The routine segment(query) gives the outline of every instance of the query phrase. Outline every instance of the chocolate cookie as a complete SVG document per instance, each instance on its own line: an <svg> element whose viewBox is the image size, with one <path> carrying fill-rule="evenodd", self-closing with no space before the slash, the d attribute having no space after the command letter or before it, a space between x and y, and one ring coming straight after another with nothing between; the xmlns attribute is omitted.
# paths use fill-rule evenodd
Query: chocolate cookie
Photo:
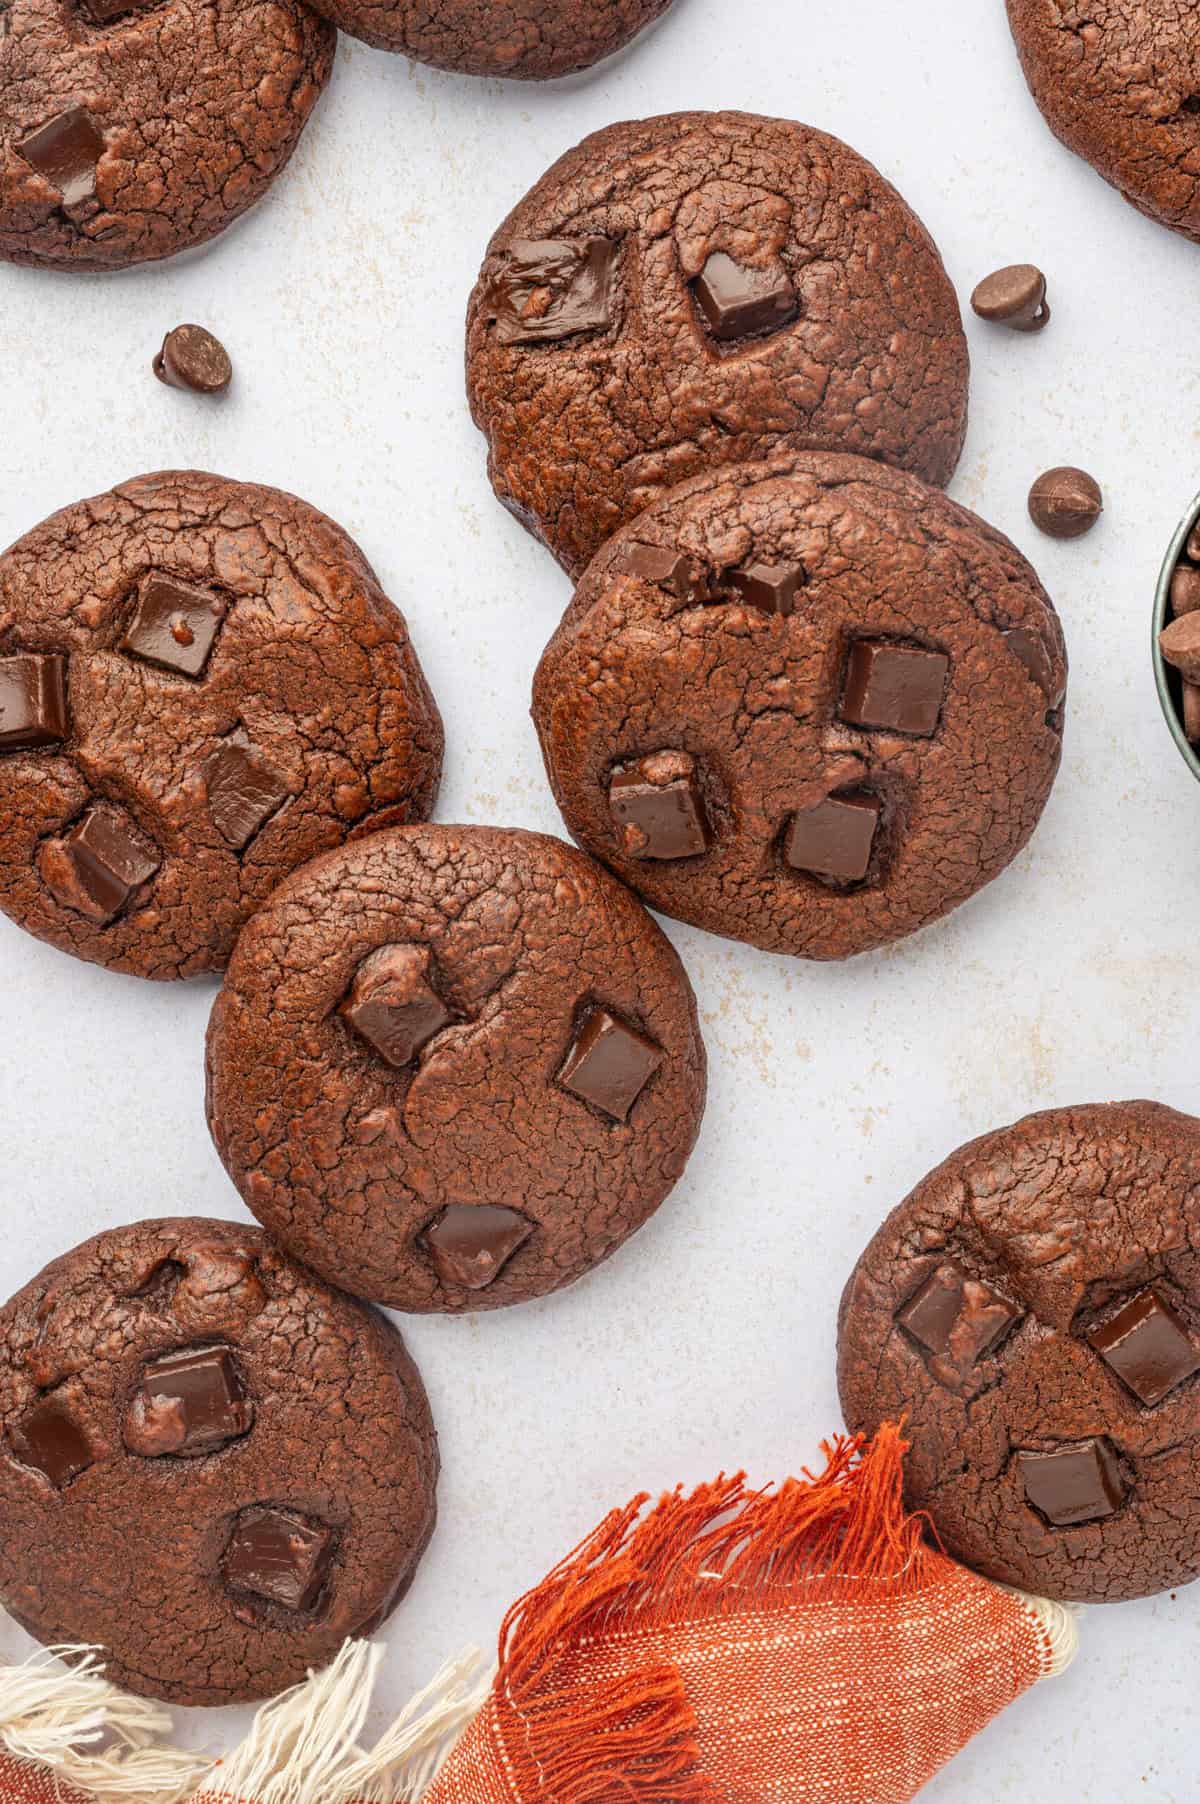
<svg viewBox="0 0 1200 1804"><path fill-rule="evenodd" d="M174 979L223 968L240 925L286 873L370 817L384 821L418 819L431 809L440 773L442 726L401 619L353 541L314 508L278 491L197 473L148 475L54 515L0 557L0 907L31 932L85 959L145 976Z"/></svg>
<svg viewBox="0 0 1200 1804"><path fill-rule="evenodd" d="M776 449L826 448L865 453L945 483L955 468L965 431L968 368L958 304L935 247L913 213L870 164L835 139L794 122L728 112L679 114L609 127L569 151L521 201L492 239L468 315L468 389L473 416L490 443L490 475L499 498L576 574L611 534L673 485L707 468L761 457Z"/></svg>
<svg viewBox="0 0 1200 1804"><path fill-rule="evenodd" d="M395 1328L376 1312L331 1289L283 1255L261 1231L228 1222L192 1219L148 1222L102 1234L52 1263L0 1312L0 1601L39 1641L102 1647L109 1677L128 1689L181 1704L217 1704L273 1694L331 1658L346 1636L371 1632L402 1596L433 1529L437 1438L420 1379Z"/></svg>
<svg viewBox="0 0 1200 1804"><path fill-rule="evenodd" d="M458 1312L519 1302L565 1286L614 1251L661 1203L681 1173L695 1139L704 1103L705 1063L693 994L673 948L633 897L581 854L548 837L497 828L430 826L375 834L316 861L285 883L242 934L209 1027L208 1118L219 1154L250 1207L292 1252L349 1289L407 1310Z"/></svg>
<svg viewBox="0 0 1200 1804"><path fill-rule="evenodd" d="M344 30L383 49L401 52L423 63L470 74L535 79L558 77L592 65L618 50L665 10L672 0L319 0L318 10Z"/></svg>
<svg viewBox="0 0 1200 1804"><path fill-rule="evenodd" d="M590 566L535 675L533 710L551 783L572 834L659 910L736 939L812 958L841 958L893 940L943 915L1003 870L1034 829L1058 769L1066 662L1058 620L1032 569L1004 537L915 477L855 457L802 453L701 476L668 493L607 544Z"/></svg>
<svg viewBox="0 0 1200 1804"><path fill-rule="evenodd" d="M1188 1583L1200 1568L1200 1122L1155 1103L1139 1102L1050 1110L975 1141L952 1155L893 1212L865 1251L842 1299L838 1381L849 1426L868 1433L884 1421L905 1417L912 1448L906 1467L909 1502L926 1511L952 1554L994 1579L1058 1599L1114 1602Z"/></svg>
<svg viewBox="0 0 1200 1804"><path fill-rule="evenodd" d="M1032 94L1055 135L1090 164L1141 212L1193 239L1200 240L1200 39L1191 0L1026 0L1007 0L1010 22Z"/></svg>
<svg viewBox="0 0 1200 1804"><path fill-rule="evenodd" d="M98 271L161 258L216 236L260 198L288 160L330 74L337 34L298 0L12 0L0 4L0 258Z"/></svg>

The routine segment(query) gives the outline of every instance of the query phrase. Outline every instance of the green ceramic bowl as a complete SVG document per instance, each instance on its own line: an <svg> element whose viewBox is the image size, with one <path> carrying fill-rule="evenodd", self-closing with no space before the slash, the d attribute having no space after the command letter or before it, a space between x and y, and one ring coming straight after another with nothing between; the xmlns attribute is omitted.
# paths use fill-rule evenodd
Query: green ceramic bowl
<svg viewBox="0 0 1200 1804"><path fill-rule="evenodd" d="M1169 729L1179 751L1194 778L1200 782L1200 754L1185 736L1182 723L1180 678L1177 672L1164 660L1159 649L1158 635L1169 621L1169 591L1171 579L1190 532L1200 521L1200 496L1197 496L1175 532L1160 574L1155 596L1152 627L1152 655L1157 689L1161 707Z"/></svg>

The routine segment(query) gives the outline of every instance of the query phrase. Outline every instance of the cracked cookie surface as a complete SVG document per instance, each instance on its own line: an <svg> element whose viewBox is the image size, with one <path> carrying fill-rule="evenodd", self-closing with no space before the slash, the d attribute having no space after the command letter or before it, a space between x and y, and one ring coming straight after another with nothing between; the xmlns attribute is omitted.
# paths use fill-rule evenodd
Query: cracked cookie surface
<svg viewBox="0 0 1200 1804"><path fill-rule="evenodd" d="M618 1248L662 1202L682 1172L700 1126L706 1065L692 990L674 950L634 897L579 852L545 836L490 827L423 826L370 835L316 861L287 881L243 931L209 1026L208 1119L221 1159L250 1208L290 1251L345 1288L405 1310L455 1312L521 1302L567 1285Z"/></svg>
<svg viewBox="0 0 1200 1804"><path fill-rule="evenodd" d="M987 1576L1041 1595L1076 1601L1118 1601L1182 1585L1200 1572L1200 1122L1155 1103L1135 1102L1059 1109L1038 1114L966 1145L930 1174L889 1217L863 1254L842 1298L839 1322L839 1388L847 1424L869 1435L882 1421L907 1419L906 1493L910 1507L926 1511L951 1554Z"/></svg>
<svg viewBox="0 0 1200 1804"><path fill-rule="evenodd" d="M117 0L10 0L0 12L0 256L13 261L101 271L168 256L216 236L261 197L289 158L330 74L337 34L298 0L170 0L148 5Z"/></svg>
<svg viewBox="0 0 1200 1804"><path fill-rule="evenodd" d="M382 823L423 818L433 805L441 768L442 725L400 616L354 543L318 510L282 492L192 471L144 476L52 516L0 557L0 907L23 927L62 949L114 969L160 979L222 970L240 926L287 872L373 818Z"/></svg>
<svg viewBox="0 0 1200 1804"><path fill-rule="evenodd" d="M842 958L889 942L942 916L1001 872L1033 832L1059 767L1066 661L1059 621L1033 570L1002 535L915 477L857 457L804 453L701 476L667 494L604 547L587 570L534 678L533 712L550 781L572 835L659 911L767 949L816 958ZM885 663L873 670L875 696L861 682L878 658L897 659L901 687L929 682L926 717L888 712Z"/></svg>
<svg viewBox="0 0 1200 1804"><path fill-rule="evenodd" d="M99 1645L111 1680L127 1689L186 1705L217 1704L272 1695L328 1661L349 1635L372 1633L405 1591L434 1526L438 1444L422 1384L396 1329L377 1312L332 1289L286 1257L259 1229L220 1220L155 1220L103 1233L53 1262L0 1310L0 1593L7 1610L44 1644Z"/></svg>
<svg viewBox="0 0 1200 1804"><path fill-rule="evenodd" d="M614 53L665 11L671 0L320 0L316 9L344 30L380 48L401 52L425 64L476 75L534 79L558 77L588 67Z"/></svg>
<svg viewBox="0 0 1200 1804"><path fill-rule="evenodd" d="M915 470L936 484L948 481L961 451L966 419L968 363L958 304L934 244L912 211L872 166L841 142L795 122L729 112L677 114L611 126L581 142L546 173L494 235L468 309L468 391L473 417L489 442L489 474L498 497L576 575L611 534L674 484L710 467L748 461L781 449L826 448L860 453Z"/></svg>
<svg viewBox="0 0 1200 1804"><path fill-rule="evenodd" d="M1200 242L1200 39L1193 0L1008 0L1009 18L1029 87L1050 128L1145 215Z"/></svg>

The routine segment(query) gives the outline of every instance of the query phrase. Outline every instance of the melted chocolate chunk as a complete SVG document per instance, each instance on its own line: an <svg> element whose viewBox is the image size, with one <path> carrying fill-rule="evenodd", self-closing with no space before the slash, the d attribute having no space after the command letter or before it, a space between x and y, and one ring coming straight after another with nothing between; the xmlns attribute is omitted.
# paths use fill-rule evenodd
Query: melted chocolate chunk
<svg viewBox="0 0 1200 1804"><path fill-rule="evenodd" d="M830 795L814 808L796 813L791 819L784 840L784 861L793 869L838 882L858 882L867 876L881 809L880 799L865 794Z"/></svg>
<svg viewBox="0 0 1200 1804"><path fill-rule="evenodd" d="M1088 1341L1132 1393L1145 1405L1153 1408L1200 1368L1200 1353L1176 1312L1150 1287L1131 1299L1107 1321L1087 1335Z"/></svg>
<svg viewBox="0 0 1200 1804"><path fill-rule="evenodd" d="M387 1063L401 1069L414 1061L427 1043L454 1019L431 983L432 956L425 946L396 944L380 947L358 966L350 991L338 1011Z"/></svg>
<svg viewBox="0 0 1200 1804"><path fill-rule="evenodd" d="M515 1253L532 1235L535 1224L511 1208L489 1205L449 1205L421 1237L442 1282L478 1292L492 1283Z"/></svg>
<svg viewBox="0 0 1200 1804"><path fill-rule="evenodd" d="M840 707L840 718L850 725L926 737L933 735L939 720L949 663L946 654L890 641L856 640L851 649Z"/></svg>
<svg viewBox="0 0 1200 1804"><path fill-rule="evenodd" d="M663 1050L627 1023L598 1005L587 1010L559 1076L559 1083L578 1098L593 1105L618 1122L625 1122L638 1096L665 1057Z"/></svg>
<svg viewBox="0 0 1200 1804"><path fill-rule="evenodd" d="M94 805L64 836L46 841L38 855L38 867L44 882L59 903L100 924L107 924L121 912L136 890L158 870L162 858L150 848L134 826L117 809L105 804Z"/></svg>
<svg viewBox="0 0 1200 1804"><path fill-rule="evenodd" d="M40 1400L14 1425L11 1435L12 1446L20 1463L43 1474L56 1488L61 1489L95 1463L95 1457L85 1432L63 1397L53 1394Z"/></svg>
<svg viewBox="0 0 1200 1804"><path fill-rule="evenodd" d="M121 643L123 649L156 666L196 679L202 676L229 604L227 599L167 575L152 573L141 584L135 611Z"/></svg>
<svg viewBox="0 0 1200 1804"><path fill-rule="evenodd" d="M712 335L720 342L727 342L777 329L795 318L799 310L798 297L783 266L765 269L742 266L724 252L714 252L693 284L697 302Z"/></svg>
<svg viewBox="0 0 1200 1804"><path fill-rule="evenodd" d="M250 1594L293 1611L309 1611L317 1601L333 1558L334 1538L331 1529L293 1512L272 1506L252 1506L240 1512L224 1557L224 1575L230 1590Z"/></svg>
<svg viewBox="0 0 1200 1804"><path fill-rule="evenodd" d="M991 1351L1022 1315L1022 1311L981 1280L969 1277L958 1264L948 1261L939 1266L897 1315L898 1324L930 1353L962 1370L970 1368Z"/></svg>
<svg viewBox="0 0 1200 1804"><path fill-rule="evenodd" d="M235 850L243 850L288 797L290 791L283 779L254 747L238 740L231 740L222 746L205 761L204 772L209 811L219 832Z"/></svg>
<svg viewBox="0 0 1200 1804"><path fill-rule="evenodd" d="M558 341L583 333L605 330L612 321L612 293L617 247L610 239L593 238L514 242L492 284L488 301L488 318L494 322L497 342L508 345Z"/></svg>
<svg viewBox="0 0 1200 1804"><path fill-rule="evenodd" d="M1068 1527L1101 1520L1116 1513L1125 1502L1127 1493L1116 1454L1109 1442L1101 1437L1049 1452L1023 1451L1016 1455L1027 1501L1052 1527Z"/></svg>
<svg viewBox="0 0 1200 1804"><path fill-rule="evenodd" d="M797 591L806 580L805 570L798 564L769 565L761 562L757 562L729 573L728 581L743 602L766 613L786 618L795 612Z"/></svg>
<svg viewBox="0 0 1200 1804"><path fill-rule="evenodd" d="M1003 636L1008 647L1023 665L1031 678L1042 690L1049 702L1056 707L1063 699L1062 687L1054 683L1053 664L1049 650L1041 636L1025 628L1015 628L1005 632Z"/></svg>
<svg viewBox="0 0 1200 1804"><path fill-rule="evenodd" d="M670 591L680 602L691 603L709 599L710 590L704 574L696 559L683 552L665 547L636 544L627 549L617 566L622 572Z"/></svg>
<svg viewBox="0 0 1200 1804"><path fill-rule="evenodd" d="M66 686L67 659L63 656L23 653L0 658L0 751L34 749L60 742L68 735L68 721Z"/></svg>
<svg viewBox="0 0 1200 1804"><path fill-rule="evenodd" d="M106 145L103 135L84 107L75 107L60 113L15 145L17 153L59 192L63 211L77 223L95 214L99 209L95 188L97 165Z"/></svg>
<svg viewBox="0 0 1200 1804"><path fill-rule="evenodd" d="M663 750L615 772L610 782L609 799L613 819L621 830L625 854L641 859L672 860L695 856L706 851L711 840L693 759L686 753Z"/></svg>
<svg viewBox="0 0 1200 1804"><path fill-rule="evenodd" d="M147 1367L132 1399L124 1430L125 1445L133 1452L147 1457L208 1454L247 1433L254 1421L253 1403L246 1397L235 1358L227 1348L213 1347L168 1354Z"/></svg>

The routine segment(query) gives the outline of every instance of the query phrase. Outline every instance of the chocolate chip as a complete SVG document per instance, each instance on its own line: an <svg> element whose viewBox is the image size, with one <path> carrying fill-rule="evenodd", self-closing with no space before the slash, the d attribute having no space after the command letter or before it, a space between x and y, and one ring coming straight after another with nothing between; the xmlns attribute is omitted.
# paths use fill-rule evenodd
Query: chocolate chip
<svg viewBox="0 0 1200 1804"><path fill-rule="evenodd" d="M121 642L121 648L154 665L196 680L202 676L229 605L227 598L161 573L150 573L140 585L134 614Z"/></svg>
<svg viewBox="0 0 1200 1804"><path fill-rule="evenodd" d="M1125 1502L1127 1491L1114 1448L1102 1437L1048 1452L1021 1451L1016 1458L1028 1503L1053 1527L1066 1527L1101 1520L1117 1512Z"/></svg>
<svg viewBox="0 0 1200 1804"><path fill-rule="evenodd" d="M246 1398L234 1355L226 1348L210 1347L167 1355L148 1366L132 1399L124 1430L125 1445L134 1453L148 1457L209 1454L248 1432L254 1420L253 1404Z"/></svg>
<svg viewBox="0 0 1200 1804"><path fill-rule="evenodd" d="M1183 678L1181 682L1181 716L1185 737L1192 743L1200 742L1200 685Z"/></svg>
<svg viewBox="0 0 1200 1804"><path fill-rule="evenodd" d="M1200 612L1191 612L1173 621L1160 632L1159 644L1163 657L1180 671L1189 681L1200 682Z"/></svg>
<svg viewBox="0 0 1200 1804"><path fill-rule="evenodd" d="M207 395L219 394L229 388L233 372L230 356L218 339L204 328L194 324L183 324L168 333L152 364L154 374L167 385L191 392Z"/></svg>
<svg viewBox="0 0 1200 1804"><path fill-rule="evenodd" d="M584 1016L557 1081L574 1095L596 1107L618 1122L625 1122L637 1098L665 1056L662 1049L616 1015L599 1006L591 1006Z"/></svg>
<svg viewBox="0 0 1200 1804"><path fill-rule="evenodd" d="M1029 264L1017 264L998 269L979 283L971 297L972 308L979 317L1025 333L1041 331L1049 321L1051 314L1046 298L1046 279L1040 270Z"/></svg>
<svg viewBox="0 0 1200 1804"><path fill-rule="evenodd" d="M1126 1386L1144 1404L1153 1407L1200 1369L1200 1353L1176 1312L1150 1287L1131 1299L1107 1321L1087 1334L1087 1339Z"/></svg>
<svg viewBox="0 0 1200 1804"><path fill-rule="evenodd" d="M1170 585L1170 604L1173 615L1178 617L1200 609L1200 569L1188 564L1180 564L1173 573Z"/></svg>
<svg viewBox="0 0 1200 1804"><path fill-rule="evenodd" d="M609 802L613 817L622 832L623 849L628 856L646 860L671 860L693 857L707 850L710 840L703 800L697 780L694 760L686 753L669 750L654 753L616 771L609 784Z"/></svg>
<svg viewBox="0 0 1200 1804"><path fill-rule="evenodd" d="M771 565L757 562L743 568L729 572L728 583L745 603L766 613L786 617L794 614L797 589L806 581L806 573L800 564Z"/></svg>
<svg viewBox="0 0 1200 1804"><path fill-rule="evenodd" d="M38 855L38 867L44 882L60 904L102 925L114 919L138 889L157 871L162 861L127 818L108 804L95 804L64 836L46 841Z"/></svg>
<svg viewBox="0 0 1200 1804"><path fill-rule="evenodd" d="M431 984L432 959L428 948L418 945L391 944L377 949L358 965L349 994L338 1011L382 1058L399 1069L413 1062L424 1046L454 1018Z"/></svg>
<svg viewBox="0 0 1200 1804"><path fill-rule="evenodd" d="M693 284L696 300L713 337L720 342L727 342L777 329L794 319L799 309L797 295L782 264L767 269L742 266L724 252L714 252Z"/></svg>
<svg viewBox="0 0 1200 1804"><path fill-rule="evenodd" d="M862 794L832 794L811 809L798 812L791 818L784 840L784 860L792 869L839 882L856 882L867 876L881 808L878 798Z"/></svg>
<svg viewBox="0 0 1200 1804"><path fill-rule="evenodd" d="M331 1530L296 1513L272 1506L250 1506L238 1516L223 1560L225 1579L231 1590L245 1592L294 1611L307 1611L316 1603L332 1561L335 1540Z"/></svg>
<svg viewBox="0 0 1200 1804"><path fill-rule="evenodd" d="M952 1260L939 1266L897 1315L897 1323L931 1354L948 1359L958 1368L968 1369L992 1350L1024 1312L983 1281L970 1276Z"/></svg>
<svg viewBox="0 0 1200 1804"><path fill-rule="evenodd" d="M59 192L62 209L79 224L99 210L96 194L96 168L106 146L103 135L85 108L75 107L60 113L15 145L17 153Z"/></svg>
<svg viewBox="0 0 1200 1804"><path fill-rule="evenodd" d="M1057 467L1038 477L1030 491L1028 509L1034 524L1047 535L1060 540L1070 540L1083 536L1093 527L1103 511L1102 491L1093 477L1075 467Z"/></svg>
<svg viewBox="0 0 1200 1804"><path fill-rule="evenodd" d="M617 568L622 572L667 590L681 602L690 603L709 599L710 591L703 572L695 559L683 552L665 547L636 544L631 546L622 554Z"/></svg>
<svg viewBox="0 0 1200 1804"><path fill-rule="evenodd" d="M225 743L206 760L203 768L209 812L219 832L234 849L242 851L291 793L284 780L253 745L234 739Z"/></svg>
<svg viewBox="0 0 1200 1804"><path fill-rule="evenodd" d="M841 719L851 725L927 737L937 729L950 659L945 654L902 643L862 639L852 644L839 711Z"/></svg>
<svg viewBox="0 0 1200 1804"><path fill-rule="evenodd" d="M66 684L67 660L64 656L23 653L0 658L0 751L38 748L63 741L68 731Z"/></svg>
<svg viewBox="0 0 1200 1804"><path fill-rule="evenodd" d="M474 1291L482 1290L494 1281L514 1254L532 1235L535 1225L520 1213L506 1207L489 1205L448 1205L421 1238L442 1282Z"/></svg>
<svg viewBox="0 0 1200 1804"><path fill-rule="evenodd" d="M41 1473L57 1488L61 1489L95 1463L95 1457L85 1432L65 1399L54 1393L38 1401L13 1426L11 1440L16 1456L22 1464Z"/></svg>
<svg viewBox="0 0 1200 1804"><path fill-rule="evenodd" d="M1187 558L1196 564L1200 564L1200 521L1192 529L1186 542L1185 551Z"/></svg>
<svg viewBox="0 0 1200 1804"><path fill-rule="evenodd" d="M490 286L487 317L494 323L496 339L502 346L561 340L582 333L606 330L612 319L612 289L618 245L605 238L515 241Z"/></svg>
<svg viewBox="0 0 1200 1804"><path fill-rule="evenodd" d="M1015 628L1004 632L1003 637L1008 647L1024 666L1031 679L1036 683L1052 706L1058 706L1064 698L1063 686L1054 682L1054 666L1050 651L1041 635L1025 628Z"/></svg>

